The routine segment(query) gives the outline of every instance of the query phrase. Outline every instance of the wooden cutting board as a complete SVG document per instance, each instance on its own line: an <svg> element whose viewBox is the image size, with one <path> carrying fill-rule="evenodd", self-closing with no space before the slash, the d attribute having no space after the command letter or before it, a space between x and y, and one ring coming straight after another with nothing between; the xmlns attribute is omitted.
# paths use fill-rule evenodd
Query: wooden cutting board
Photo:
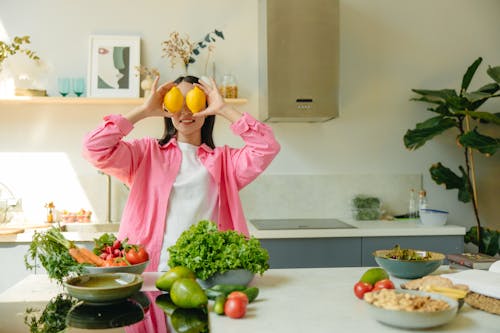
<svg viewBox="0 0 500 333"><path fill-rule="evenodd" d="M17 234L25 232L24 231L24 229L20 228L0 228L0 236L7 235L13 235Z"/></svg>

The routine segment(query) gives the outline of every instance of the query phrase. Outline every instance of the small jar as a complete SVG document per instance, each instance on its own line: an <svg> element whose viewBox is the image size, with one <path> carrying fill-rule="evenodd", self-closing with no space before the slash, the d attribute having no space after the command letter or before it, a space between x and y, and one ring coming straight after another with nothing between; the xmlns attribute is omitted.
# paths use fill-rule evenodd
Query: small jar
<svg viewBox="0 0 500 333"><path fill-rule="evenodd" d="M223 77L221 86L220 88L222 97L227 98L238 98L238 89L235 77L231 74L225 74Z"/></svg>

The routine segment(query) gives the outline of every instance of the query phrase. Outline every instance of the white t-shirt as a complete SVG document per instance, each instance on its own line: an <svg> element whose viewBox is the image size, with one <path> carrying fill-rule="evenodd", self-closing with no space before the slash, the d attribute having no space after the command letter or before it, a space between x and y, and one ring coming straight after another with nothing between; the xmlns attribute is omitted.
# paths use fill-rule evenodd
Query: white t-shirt
<svg viewBox="0 0 500 333"><path fill-rule="evenodd" d="M167 248L175 244L181 233L201 220L207 220L216 219L217 211L218 189L213 179L206 168L199 159L197 153L198 147L184 142L176 142L182 153L182 160L179 172L174 183L170 195L166 220L166 228L161 251L158 271L166 271L169 269L168 264L169 254Z"/></svg>

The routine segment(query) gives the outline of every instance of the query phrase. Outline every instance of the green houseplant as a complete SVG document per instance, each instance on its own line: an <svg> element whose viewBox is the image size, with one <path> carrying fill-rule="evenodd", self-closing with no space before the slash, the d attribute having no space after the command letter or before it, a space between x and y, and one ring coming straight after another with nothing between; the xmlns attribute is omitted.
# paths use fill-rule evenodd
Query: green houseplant
<svg viewBox="0 0 500 333"><path fill-rule="evenodd" d="M458 200L465 203L472 202L477 226L470 228L465 237L465 242L472 242L478 246L479 252L494 255L499 253L499 232L481 226L477 195L473 154L474 150L489 157L496 153L500 145L500 139L483 134L479 130L481 126L500 126L500 113L495 113L477 110L490 98L500 97L500 66L487 68L487 74L493 81L472 92L468 92L469 86L482 60L480 56L468 68L463 77L459 92L452 89L431 90L411 89L420 96L411 100L432 104L427 110L433 112L435 115L421 123L416 124L416 128L408 130L404 136L404 145L411 150L418 149L434 137L450 129L457 131L457 145L463 150L465 166L459 165L459 175L439 162L432 165L429 170L432 178L437 184L444 185L446 189L458 189Z"/></svg>

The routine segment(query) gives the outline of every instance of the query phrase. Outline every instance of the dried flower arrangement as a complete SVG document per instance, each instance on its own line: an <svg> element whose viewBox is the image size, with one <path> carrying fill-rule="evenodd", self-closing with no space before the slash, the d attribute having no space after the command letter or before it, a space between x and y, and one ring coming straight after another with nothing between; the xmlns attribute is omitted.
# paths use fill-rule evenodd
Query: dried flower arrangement
<svg viewBox="0 0 500 333"><path fill-rule="evenodd" d="M184 67L186 73L187 72L189 65L195 63L196 59L195 57L199 55L202 49L207 48L209 54L205 66L205 73L209 58L216 46L212 44L216 41L216 37L224 39L223 31L215 30L210 32L200 41L196 42L192 42L188 34L185 34L183 38L178 31L171 32L169 39L163 42L163 57L167 57L170 59L171 67L173 69L179 60Z"/></svg>
<svg viewBox="0 0 500 333"><path fill-rule="evenodd" d="M155 78L153 77L159 76L159 72L157 68L148 68L147 66L139 65L140 66L136 66L135 68L137 72L137 76L145 77L149 76Z"/></svg>
<svg viewBox="0 0 500 333"><path fill-rule="evenodd" d="M15 36L10 44L0 40L0 69L3 62L10 56L14 55L19 52L24 53L31 59L37 61L41 59L35 54L35 52L25 48L21 48L23 44L30 44L30 36L23 36L21 37Z"/></svg>

